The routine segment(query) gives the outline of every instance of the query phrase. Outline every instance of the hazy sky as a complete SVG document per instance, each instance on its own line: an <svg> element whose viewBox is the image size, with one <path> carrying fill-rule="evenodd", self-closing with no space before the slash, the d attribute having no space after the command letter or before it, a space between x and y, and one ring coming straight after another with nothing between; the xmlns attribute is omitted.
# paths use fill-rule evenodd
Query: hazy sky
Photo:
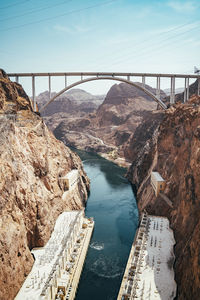
<svg viewBox="0 0 200 300"><path fill-rule="evenodd" d="M193 73L194 64L200 67L200 0L166 0L161 1L157 0L81 0L0 0L0 55L1 61L0 66L7 72L40 72L61 71L65 72L72 71L112 71L178 73ZM107 88L114 82L94 82L79 86L95 94L105 93ZM47 89L47 79L37 80L37 93ZM64 80L56 78L53 82L53 90L58 90L64 87ZM21 81L29 93L29 80ZM167 87L167 83L163 82L161 87ZM176 86L184 85L180 80Z"/></svg>

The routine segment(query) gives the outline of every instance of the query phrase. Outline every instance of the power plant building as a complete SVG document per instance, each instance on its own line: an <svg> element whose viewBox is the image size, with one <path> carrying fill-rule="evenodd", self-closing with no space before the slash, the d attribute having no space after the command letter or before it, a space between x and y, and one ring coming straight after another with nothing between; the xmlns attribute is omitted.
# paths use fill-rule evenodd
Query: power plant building
<svg viewBox="0 0 200 300"><path fill-rule="evenodd" d="M166 184L165 180L164 180L158 172L152 172L151 175L151 184L155 192L155 194L157 197L159 193L163 191L164 191Z"/></svg>
<svg viewBox="0 0 200 300"><path fill-rule="evenodd" d="M21 288L15 299L16 300L51 300L55 299L68 300L73 300L75 297L76 291L87 251L94 226L94 221L85 217L84 210L79 211L63 212L58 218L55 225L54 230L49 240L45 246L40 248L36 248L31 251L35 259L32 269Z"/></svg>

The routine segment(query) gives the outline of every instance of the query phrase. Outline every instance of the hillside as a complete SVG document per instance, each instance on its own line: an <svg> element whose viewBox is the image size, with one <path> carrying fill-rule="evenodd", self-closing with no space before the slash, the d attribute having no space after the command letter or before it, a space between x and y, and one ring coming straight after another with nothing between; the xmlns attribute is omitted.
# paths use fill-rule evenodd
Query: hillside
<svg viewBox="0 0 200 300"><path fill-rule="evenodd" d="M114 159L116 162L118 157L120 159L128 158L123 150L124 145L135 131L138 125L142 123L149 113L151 111L157 108L156 102L154 101L142 91L134 87L124 83L122 83L113 85L107 94L104 101L95 112L83 116L65 118L63 117L60 123L58 122L57 115L55 115L55 121L57 125L54 130L54 134L65 143L72 146L83 149L97 152L110 159ZM155 94L155 89L148 86L145 87ZM53 119L51 119L51 123L47 122L52 128ZM165 97L164 92L161 97Z"/></svg>
<svg viewBox="0 0 200 300"><path fill-rule="evenodd" d="M43 246L46 243L50 236L57 218L63 211L83 208L87 199L87 192L89 188L89 181L83 169L81 161L78 156L69 150L62 142L58 141L48 129L41 118L37 114L33 113L29 99L20 85L16 83L11 82L4 71L0 70L0 164L0 188L1 192L0 203L0 285L0 299L13 299L31 269L33 262L33 258L30 251L33 247ZM72 169L78 169L80 174L80 180L78 187L73 190L67 199L62 199L63 191L63 186L58 179Z"/></svg>
<svg viewBox="0 0 200 300"><path fill-rule="evenodd" d="M104 95L98 96L96 96L89 93L81 89L71 89L60 96L54 101L43 111L42 116L50 116L54 114L55 113L64 113L77 115L77 113L86 113L93 112L102 103L104 99ZM50 92L46 91L37 96L36 100L38 104L39 109L49 101L49 93ZM51 96L52 97L56 95L55 91Z"/></svg>
<svg viewBox="0 0 200 300"><path fill-rule="evenodd" d="M199 299L200 289L200 262L199 258L200 238L200 122L200 97L193 96L188 104L178 104L159 116L160 120L152 126L149 121L144 123L136 129L135 133L129 145L129 155L132 160L132 164L128 172L128 177L135 187L137 195L138 206L141 213L145 208L148 213L168 217L170 221L171 227L174 231L176 243L175 250L176 259L175 264L175 279L178 285L178 295L177 299L182 300ZM166 181L166 187L163 194L161 194L156 198L150 183L150 177L152 169L158 171Z"/></svg>

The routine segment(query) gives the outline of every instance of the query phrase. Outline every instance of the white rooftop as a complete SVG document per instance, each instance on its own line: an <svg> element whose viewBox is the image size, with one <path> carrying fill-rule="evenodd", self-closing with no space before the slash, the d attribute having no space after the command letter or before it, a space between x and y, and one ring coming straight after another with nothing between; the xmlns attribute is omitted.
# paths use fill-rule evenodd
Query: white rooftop
<svg viewBox="0 0 200 300"><path fill-rule="evenodd" d="M66 245L66 243L69 238L75 222L77 218L82 211L71 211L62 213L58 218L55 225L54 230L49 240L45 246L41 248L35 248L31 251L35 257L35 261L31 271L25 281L22 287L17 295L15 299L18 300L32 300L41 299L40 296L43 290L47 285L50 280L52 279L56 272L59 268L60 259L63 249Z"/></svg>
<svg viewBox="0 0 200 300"><path fill-rule="evenodd" d="M174 261L173 247L175 243L173 232L169 227L169 223L168 218L152 216L148 216L146 222L147 226L140 226L134 246L134 252L130 255L127 267L128 267L128 273L126 273L127 279L123 279L124 281L123 294L129 295L129 299L148 299L153 300L174 299L176 292L176 283L174 279L173 261ZM122 297L117 299L122 300Z"/></svg>
<svg viewBox="0 0 200 300"><path fill-rule="evenodd" d="M158 172L152 172L152 175L155 177L156 181L160 181L158 182L162 181L165 181Z"/></svg>
<svg viewBox="0 0 200 300"><path fill-rule="evenodd" d="M65 179L70 178L74 176L78 176L79 172L77 169L72 169L72 170L68 172L65 176L62 177L62 179Z"/></svg>

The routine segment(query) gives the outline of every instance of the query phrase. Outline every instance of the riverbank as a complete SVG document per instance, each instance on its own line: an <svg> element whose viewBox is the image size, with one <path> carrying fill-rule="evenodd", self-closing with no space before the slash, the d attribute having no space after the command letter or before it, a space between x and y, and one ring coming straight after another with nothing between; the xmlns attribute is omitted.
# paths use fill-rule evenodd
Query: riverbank
<svg viewBox="0 0 200 300"><path fill-rule="evenodd" d="M118 157L113 156L115 155L104 153L99 153L100 156L116 164L120 167L126 168L127 169L131 166L131 162L128 162L125 158L121 157L116 156Z"/></svg>
<svg viewBox="0 0 200 300"><path fill-rule="evenodd" d="M131 162L130 162L123 157L121 157L115 156L115 152L106 153L90 151L86 151L80 148L69 147L72 151L76 152L81 158L81 153L88 153L88 155L93 155L99 157L100 157L109 161L113 163L122 168L125 168L126 170L131 166Z"/></svg>

